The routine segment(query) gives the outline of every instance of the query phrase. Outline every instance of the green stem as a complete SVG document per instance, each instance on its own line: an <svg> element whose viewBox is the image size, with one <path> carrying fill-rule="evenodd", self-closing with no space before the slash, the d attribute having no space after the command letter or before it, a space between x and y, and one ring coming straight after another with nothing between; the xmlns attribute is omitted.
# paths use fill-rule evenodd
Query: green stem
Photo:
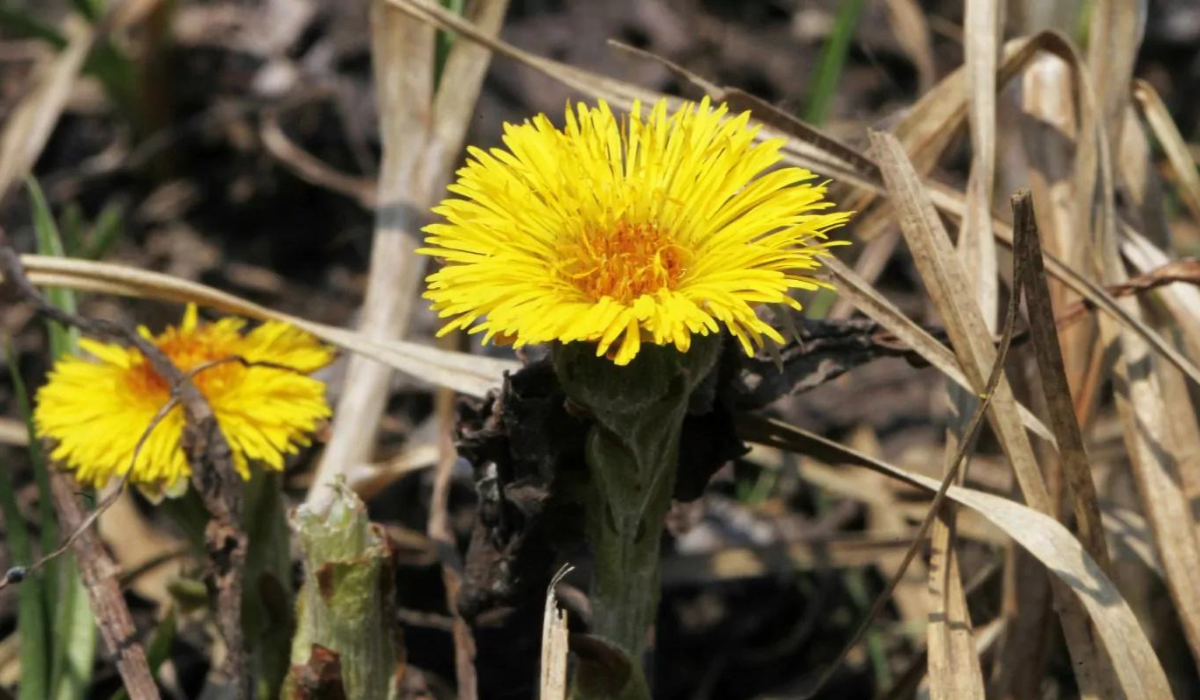
<svg viewBox="0 0 1200 700"><path fill-rule="evenodd" d="M582 681L577 675L576 698L649 698L648 687L638 661L646 646L647 634L654 621L660 596L660 541L675 482L680 434L691 392L713 367L720 346L718 337L696 337L690 351L684 354L669 346L646 345L630 364L621 368L605 358L595 356L594 346L577 342L557 347L554 356L556 370L567 396L590 413L593 422L585 453L591 481L585 496L586 534L593 553L594 569L592 585L593 633L619 648L627 657L632 672L624 683Z"/></svg>
<svg viewBox="0 0 1200 700"><path fill-rule="evenodd" d="M635 659L645 648L647 633L655 618L660 594L659 563L662 523L668 509L674 485L680 427L687 402L666 401L635 417L646 419L638 423L631 421L620 426L621 432L610 431L610 426L596 425L589 436L587 453L588 465L594 484L587 497L587 535L593 550L595 563L591 591L594 610L592 628L594 633L616 643ZM651 450L638 450L624 437L640 430L662 437L651 440Z"/></svg>

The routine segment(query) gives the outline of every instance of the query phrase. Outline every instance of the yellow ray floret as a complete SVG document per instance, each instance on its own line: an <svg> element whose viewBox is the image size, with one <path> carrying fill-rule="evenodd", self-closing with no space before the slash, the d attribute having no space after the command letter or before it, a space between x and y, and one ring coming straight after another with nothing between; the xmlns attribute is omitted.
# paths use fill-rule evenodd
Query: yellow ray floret
<svg viewBox="0 0 1200 700"><path fill-rule="evenodd" d="M470 158L449 190L456 195L433 210L445 220L426 227L427 246L419 251L442 259L446 264L428 278L427 296L440 316L451 319L440 332L463 329L523 345L528 343L590 341L621 365L635 358L641 343L671 344L686 353L693 334L708 335L724 325L750 353L767 338L782 342L781 335L754 313L759 304L781 303L800 308L788 293L794 289L814 290L827 285L805 274L816 268L827 247L841 242L825 240L828 231L845 223L850 213L826 211L832 207L811 171L792 167L770 169L779 162L782 140L757 141L747 112L729 119L725 104L714 108L707 99L669 114L664 99L645 114L638 103L627 117L617 118L605 103L567 109L565 126L558 130L544 114L520 125L505 125L504 149L469 149Z"/></svg>
<svg viewBox="0 0 1200 700"><path fill-rule="evenodd" d="M306 375L330 363L334 352L308 334L282 322L267 322L243 334L244 320L230 317L211 323L198 322L195 306L189 306L180 325L155 336L143 328L138 331L160 349L183 372L212 364L194 375L193 381L211 405L221 429L232 448L235 466L245 478L252 460L274 470L282 470L285 456L310 443L310 435L330 413L323 382ZM79 482L100 487L115 476L129 474L128 481L151 493L177 494L185 490L191 471L179 442L185 422L181 408L175 407L146 434L158 411L168 403L172 390L136 349L83 339L79 344L94 360L69 355L58 361L38 393L34 419L39 436L57 441L51 457L73 470ZM221 360L241 357L251 365ZM136 445L146 436L139 453Z"/></svg>

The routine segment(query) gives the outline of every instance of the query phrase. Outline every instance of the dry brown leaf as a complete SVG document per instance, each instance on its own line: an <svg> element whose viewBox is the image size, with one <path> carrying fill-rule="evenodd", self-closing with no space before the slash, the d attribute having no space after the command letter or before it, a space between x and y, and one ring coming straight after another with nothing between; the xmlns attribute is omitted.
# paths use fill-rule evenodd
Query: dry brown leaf
<svg viewBox="0 0 1200 700"><path fill-rule="evenodd" d="M1029 315L1029 328L1048 414L1057 440L1059 461L1070 490L1069 499L1073 506L1082 541L1090 554L1106 572L1110 571L1110 561L1105 541L1097 492L1084 444L1083 434L1076 418L1056 329L1056 324L1045 273L1042 253L1031 195L1028 190L1021 190L1011 198L1014 217L1016 273L1014 283L1015 293L1024 295Z"/></svg>

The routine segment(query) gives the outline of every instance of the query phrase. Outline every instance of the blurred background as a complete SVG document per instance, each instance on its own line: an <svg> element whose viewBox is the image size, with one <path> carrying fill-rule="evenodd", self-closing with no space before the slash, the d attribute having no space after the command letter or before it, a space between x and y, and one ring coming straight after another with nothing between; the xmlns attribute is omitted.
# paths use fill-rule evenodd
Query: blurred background
<svg viewBox="0 0 1200 700"><path fill-rule="evenodd" d="M70 256L117 262L211 285L269 307L330 325L369 328L362 311L371 269L379 182L387 177L369 9L367 0L1 0L0 5L0 121L9 121L61 64L54 60L80 46L78 77L61 85L61 116L33 115L16 142L39 143L38 125L49 129L31 167ZM794 458L753 453L722 468L702 498L673 511L653 674L660 698L795 697L852 634L907 543L896 533L921 519L925 502L910 490L866 477L797 472ZM863 150L868 129L892 129L914 103L964 63L963 2L941 0L511 0L501 22L500 39L522 50L660 92L696 98L702 93L667 61L718 85L741 89ZM456 682L454 627L437 543L465 551L477 513L476 479L465 460L451 464L441 485L435 463L453 401L421 379L387 372L380 422L338 453L374 469L351 479L398 546L397 594L415 697L454 697ZM769 409L796 424L921 471L939 475L948 410L937 371L892 358L872 362L800 396L782 398ZM155 631L168 607L182 612L167 645L165 685L171 697L196 698L209 664L204 620L181 583L197 571L179 534L140 496L128 496L103 516L99 527L118 563L139 630ZM1159 92L1194 159L1200 151L1200 2L1155 0L1127 5L1144 27L1132 72ZM923 676L922 573L916 573L835 677L826 697L912 697ZM480 698L527 698L536 694L542 591L483 610L472 622ZM544 112L557 122L569 100L584 96L521 61L495 56L474 102L459 111L466 145L498 146L503 125ZM1161 577L1133 563L1116 576L1182 694L1200 692L1175 611ZM963 517L961 557L974 619L988 621L1001 612L1005 542L979 518ZM893 221L882 220L870 235L894 241L866 267L877 289L919 322L939 324ZM14 385L6 372L0 381L0 478L11 480L29 522L36 524L37 492ZM1086 47L1094 2L1089 0L1009 0L1004 25L1007 38L1052 28ZM5 295L0 311L7 356L32 389L49 367L46 336L30 308ZM1019 116L1022 80L1004 89L998 103L997 212L1013 189L1029 184ZM160 328L179 319L178 304L83 294L79 308L86 315ZM35 249L35 201L21 180L9 178L0 194L0 223L24 252ZM17 697L16 588L0 591L0 697ZM931 171L931 179L963 189L971 166L970 134L961 126ZM1200 228L1177 197L1167 192L1161 214L1180 256L1200 252ZM1009 494L1011 479L994 438L985 437L971 471L972 485ZM1074 696L1069 657L1055 640L1034 683L1043 698ZM1088 435L1093 459L1120 464L1120 425L1102 411ZM320 445L289 463L285 485L293 504L303 500L322 459ZM438 323L421 300L410 300L407 321L391 335L430 344ZM1137 509L1130 475L1116 466L1102 475L1102 490L1114 508ZM107 655L100 652L86 698L110 698L120 684ZM419 224L451 174L443 166L411 200ZM350 360L346 354L322 375L338 405ZM438 32L433 57L439 71L457 40ZM478 348L461 339L441 346L511 358L508 348ZM388 99L400 109L422 88L404 83ZM853 222L843 233L857 244L838 253L853 264L861 249ZM416 164L459 162L461 147ZM431 527L431 502L444 502L444 523ZM9 551L0 545L0 569L10 566ZM337 428L337 419L317 439L324 444ZM887 492L887 502L854 494ZM832 298L811 304L823 316Z"/></svg>

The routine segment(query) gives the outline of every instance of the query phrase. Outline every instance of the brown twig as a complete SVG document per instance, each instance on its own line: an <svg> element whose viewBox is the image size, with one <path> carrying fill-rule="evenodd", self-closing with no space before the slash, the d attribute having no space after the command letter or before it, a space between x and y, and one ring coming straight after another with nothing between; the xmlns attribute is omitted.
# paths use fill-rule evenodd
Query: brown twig
<svg viewBox="0 0 1200 700"><path fill-rule="evenodd" d="M245 645L241 629L242 582L247 546L246 534L240 529L242 505L242 482L234 467L230 445L221 431L212 408L188 375L181 372L159 348L135 331L104 319L90 319L66 312L50 303L28 280L16 250L0 228L0 270L20 296L43 316L78 329L87 334L112 338L129 344L141 352L154 371L172 388L172 396L183 408L185 420L181 442L192 471L192 482L211 517L205 532L209 563L208 585L216 600L218 624L228 650L223 673L235 687L237 698L251 698L252 680L247 673ZM95 547L88 547L88 541L99 544L94 535L81 535L74 546L87 549L87 556L93 556ZM102 590L89 587L95 597ZM123 648L112 647L119 656Z"/></svg>
<svg viewBox="0 0 1200 700"><path fill-rule="evenodd" d="M126 479L122 478L117 483L116 487L102 499L100 503L75 527L70 529L70 533L57 548L46 554L29 566L16 566L7 570L4 576L0 581L0 592L10 585L22 583L32 573L39 570L74 546L84 531L89 530L96 520L114 503L124 490Z"/></svg>
<svg viewBox="0 0 1200 700"><path fill-rule="evenodd" d="M136 630L129 610L124 601L119 584L119 569L104 547L98 535L87 526L85 512L76 499L73 478L52 469L50 475L52 495L59 520L64 528L77 534L72 543L82 579L88 591L91 604L101 635L107 647L114 656L116 666L131 700L157 700L160 695L149 667L143 646L137 641Z"/></svg>
<svg viewBox="0 0 1200 700"><path fill-rule="evenodd" d="M1118 298L1135 294L1142 294L1163 286L1177 282L1182 282L1200 286L1200 259L1192 258L1184 258L1171 261L1155 269L1134 277L1123 283L1108 286L1104 289L1114 297ZM1077 321L1087 313L1094 310L1097 306L1088 299L1080 299L1069 306L1055 321L1060 329Z"/></svg>

